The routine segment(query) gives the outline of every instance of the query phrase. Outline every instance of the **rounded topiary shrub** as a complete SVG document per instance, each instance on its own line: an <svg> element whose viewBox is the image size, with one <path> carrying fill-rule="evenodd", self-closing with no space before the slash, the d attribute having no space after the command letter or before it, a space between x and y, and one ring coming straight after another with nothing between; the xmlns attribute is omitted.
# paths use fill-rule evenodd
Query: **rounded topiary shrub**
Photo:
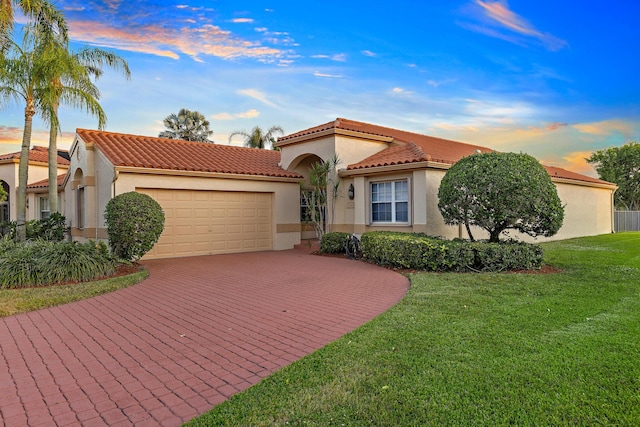
<svg viewBox="0 0 640 427"><path fill-rule="evenodd" d="M163 210L155 200L147 195L135 192L128 192L116 196L108 202L104 216L106 221L110 247L113 254L123 259L134 261L140 258L150 250L159 238L164 228L165 219Z"/></svg>

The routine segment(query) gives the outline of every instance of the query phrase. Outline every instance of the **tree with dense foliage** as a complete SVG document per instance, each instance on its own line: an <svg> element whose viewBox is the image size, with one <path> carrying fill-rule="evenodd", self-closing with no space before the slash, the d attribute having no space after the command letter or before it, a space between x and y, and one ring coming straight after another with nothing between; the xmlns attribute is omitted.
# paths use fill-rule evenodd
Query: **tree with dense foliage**
<svg viewBox="0 0 640 427"><path fill-rule="evenodd" d="M184 140L188 141L207 142L214 143L209 138L214 132L209 128L210 124L200 112L183 108L176 114L171 114L164 119L163 122L167 130L160 132L159 137L164 138Z"/></svg>
<svg viewBox="0 0 640 427"><path fill-rule="evenodd" d="M62 41L52 40L49 48L54 51L53 56L58 58L58 66L52 69L54 75L52 81L52 101L53 114L50 123L48 168L50 212L58 212L57 195L57 162L58 158L57 145L57 139L60 129L57 118L58 107L62 103L71 107L84 109L98 119L98 128L103 129L106 123L106 115L97 101L99 93L93 84L103 73L103 67L107 66L123 73L126 78L130 78L130 72L127 62L119 56L111 52L96 48L86 47L77 52L68 51L68 45Z"/></svg>
<svg viewBox="0 0 640 427"><path fill-rule="evenodd" d="M145 194L139 193L133 191L117 195L108 202L104 215L107 225L107 229L111 250L114 255L125 260L134 261L140 258L149 251L158 240L164 228L165 218L162 208L153 198Z"/></svg>
<svg viewBox="0 0 640 427"><path fill-rule="evenodd" d="M284 130L279 126L273 126L265 133L259 126L255 126L250 133L243 131L236 131L229 135L229 142L231 142L232 138L237 135L244 137L244 147L266 149L273 147L273 145L277 139L277 135L284 135Z"/></svg>
<svg viewBox="0 0 640 427"><path fill-rule="evenodd" d="M493 152L468 156L455 163L446 173L441 182L438 193L439 201L438 205L446 224L453 225L464 224L471 240L474 241L470 226L477 226L489 232L489 242L498 242L500 234L504 231L513 229L533 237L543 236L548 237L556 234L562 225L564 217L564 208L557 194L556 188L543 166L534 158L525 154Z"/></svg>
<svg viewBox="0 0 640 427"><path fill-rule="evenodd" d="M615 193L614 198L615 204L617 208L627 210L640 210L640 144L636 141L631 141L619 147L613 147L593 152L590 157L586 159L596 170L600 178L606 181L617 184L619 188Z"/></svg>

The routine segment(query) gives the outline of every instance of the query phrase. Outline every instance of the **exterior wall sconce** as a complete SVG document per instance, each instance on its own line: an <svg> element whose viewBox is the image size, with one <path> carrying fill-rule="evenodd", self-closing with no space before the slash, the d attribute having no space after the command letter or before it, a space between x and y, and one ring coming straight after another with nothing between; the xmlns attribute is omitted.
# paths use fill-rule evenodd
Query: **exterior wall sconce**
<svg viewBox="0 0 640 427"><path fill-rule="evenodd" d="M355 192L354 188L353 183L351 183L348 190L348 196L349 200L353 200L355 196Z"/></svg>

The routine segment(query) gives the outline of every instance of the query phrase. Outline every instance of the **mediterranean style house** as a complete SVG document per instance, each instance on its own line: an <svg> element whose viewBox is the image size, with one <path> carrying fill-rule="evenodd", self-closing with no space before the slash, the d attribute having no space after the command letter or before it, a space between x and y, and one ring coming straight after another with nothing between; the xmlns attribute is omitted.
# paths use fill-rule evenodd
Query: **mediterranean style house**
<svg viewBox="0 0 640 427"><path fill-rule="evenodd" d="M45 218L49 216L48 175L48 148L36 146L29 151L28 191L27 196L27 220ZM8 198L4 202L0 202L0 224L17 218L17 193L20 152L0 155L0 184L8 194ZM57 171L60 185L70 165L68 152L64 150L58 150ZM58 205L62 207L63 195L60 187Z"/></svg>
<svg viewBox="0 0 640 427"><path fill-rule="evenodd" d="M340 183L332 220L333 230L359 234L372 230L389 230L424 233L448 238L467 237L463 227L445 225L437 207L439 183L449 167L463 157L481 152L491 152L489 148L339 118L334 121L279 138L275 145L280 151L264 150L89 130L78 129L69 153L68 169L59 182L63 195L63 213L71 223L73 239L108 239L103 215L107 202L116 195L131 191L148 194L162 206L166 218L165 229L158 242L145 259L268 250L290 249L302 239L314 237L313 231L301 221L301 193L313 164L338 156L341 162L335 177ZM617 187L613 184L556 167L546 167L565 207L564 225L554 239L611 233L613 229L613 194ZM34 194L47 188L47 182L30 184L29 191Z"/></svg>

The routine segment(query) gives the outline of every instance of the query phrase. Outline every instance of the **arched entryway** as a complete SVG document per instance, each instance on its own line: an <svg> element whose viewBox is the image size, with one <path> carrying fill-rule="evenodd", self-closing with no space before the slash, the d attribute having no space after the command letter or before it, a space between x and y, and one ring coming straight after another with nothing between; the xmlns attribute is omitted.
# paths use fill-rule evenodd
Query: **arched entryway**
<svg viewBox="0 0 640 427"><path fill-rule="evenodd" d="M311 186L309 182L310 171L313 167L316 164L323 161L320 157L314 154L305 154L300 156L292 162L290 169L295 171L304 177L300 191L300 210L301 238L303 240L316 238L317 234L314 225L310 219L310 199L309 194Z"/></svg>

